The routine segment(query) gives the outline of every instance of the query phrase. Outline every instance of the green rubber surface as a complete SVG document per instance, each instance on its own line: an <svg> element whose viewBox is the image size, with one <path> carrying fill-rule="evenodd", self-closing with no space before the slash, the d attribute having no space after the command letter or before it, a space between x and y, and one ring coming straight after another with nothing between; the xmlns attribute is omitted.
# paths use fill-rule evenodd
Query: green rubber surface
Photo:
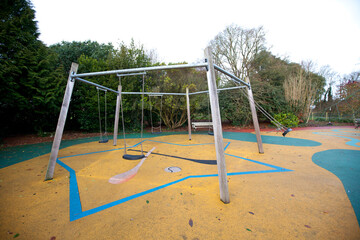
<svg viewBox="0 0 360 240"><path fill-rule="evenodd" d="M304 139L279 136L272 136L262 135L261 137L264 144L271 144L288 146L307 147L311 147L320 146L321 144L322 143L316 141ZM224 132L223 135L224 138L235 140L251 142L257 142L256 137L256 135L252 133L242 132Z"/></svg>
<svg viewBox="0 0 360 240"><path fill-rule="evenodd" d="M333 149L316 153L313 155L312 160L314 163L336 175L342 182L353 207L357 218L359 223L360 217L360 151L355 150L337 149Z"/></svg>

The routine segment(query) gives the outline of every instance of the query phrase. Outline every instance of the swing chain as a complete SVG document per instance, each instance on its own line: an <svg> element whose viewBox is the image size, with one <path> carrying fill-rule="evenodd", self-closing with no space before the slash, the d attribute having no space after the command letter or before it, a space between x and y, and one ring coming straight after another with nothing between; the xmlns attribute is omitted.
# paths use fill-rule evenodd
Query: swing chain
<svg viewBox="0 0 360 240"><path fill-rule="evenodd" d="M99 120L99 124L100 138L99 143L104 143L108 142L107 131L107 101L106 97L107 91L106 89L102 89L98 87L96 87L97 91L98 103L98 108ZM100 99L100 95L99 91L101 90L104 91L105 102L104 105L105 103L104 109L105 107L104 116L104 122L105 120L104 127L104 135L102 132L102 127L101 112Z"/></svg>

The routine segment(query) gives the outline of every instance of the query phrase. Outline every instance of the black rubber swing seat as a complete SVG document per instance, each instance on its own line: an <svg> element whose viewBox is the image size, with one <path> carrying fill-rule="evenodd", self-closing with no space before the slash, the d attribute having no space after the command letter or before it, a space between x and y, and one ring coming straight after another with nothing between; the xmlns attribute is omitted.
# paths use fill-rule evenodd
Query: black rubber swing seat
<svg viewBox="0 0 360 240"><path fill-rule="evenodd" d="M214 132L210 132L209 130L208 135L214 135Z"/></svg>
<svg viewBox="0 0 360 240"><path fill-rule="evenodd" d="M103 139L105 140L99 140L99 143L106 143L110 140L107 139Z"/></svg>
<svg viewBox="0 0 360 240"><path fill-rule="evenodd" d="M282 135L285 137L287 133L288 133L293 130L290 128L289 128L285 130Z"/></svg>
<svg viewBox="0 0 360 240"><path fill-rule="evenodd" d="M143 155L134 155L126 154L122 156L124 157L123 158L127 160L137 160L141 159L145 157L145 155L141 154Z"/></svg>

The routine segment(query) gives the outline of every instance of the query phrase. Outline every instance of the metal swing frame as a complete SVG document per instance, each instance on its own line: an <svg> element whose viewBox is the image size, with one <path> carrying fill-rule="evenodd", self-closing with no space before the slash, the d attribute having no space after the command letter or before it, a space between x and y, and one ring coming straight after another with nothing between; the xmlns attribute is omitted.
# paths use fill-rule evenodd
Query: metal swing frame
<svg viewBox="0 0 360 240"><path fill-rule="evenodd" d="M225 157L219 104L217 92L215 69L227 76L233 81L248 88L249 98L253 100L251 88L249 81L244 81L227 71L214 64L213 60L211 47L207 47L204 51L205 55L205 62L200 63L162 66L148 67L129 69L114 70L108 71L77 74L78 64L74 63L72 64L69 75L62 105L60 112L54 139L52 147L47 170L45 180L49 180L53 178L55 168L62 137L73 90L76 80L90 85L102 88L117 94L117 99L115 120L114 127L114 146L116 144L118 129L119 114L121 101L121 94L127 94L121 91L121 86L118 86L118 91L100 85L82 78L89 77L105 75L122 74L133 74L146 71L153 71L188 68L206 68L207 74L208 91L189 94L187 88L187 93L160 93L164 95L185 95L187 98L189 126L189 135L191 140L191 125L189 117L189 95L207 92L209 93L212 118L213 122L214 140L216 153L220 194L220 198L225 204L230 202L228 187L227 174L225 162ZM262 142L254 102L249 100L259 149L259 153L263 153ZM161 94L159 93L148 93L143 91L141 95L148 94ZM137 93L127 93L128 94L139 94Z"/></svg>

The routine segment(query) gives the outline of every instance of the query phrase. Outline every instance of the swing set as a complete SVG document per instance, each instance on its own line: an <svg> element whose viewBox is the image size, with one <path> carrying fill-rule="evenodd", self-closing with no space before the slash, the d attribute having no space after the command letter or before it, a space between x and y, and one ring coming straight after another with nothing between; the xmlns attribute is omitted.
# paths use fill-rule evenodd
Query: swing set
<svg viewBox="0 0 360 240"><path fill-rule="evenodd" d="M260 134L260 130L255 108L255 101L253 100L251 88L249 81L244 81L213 63L212 49L208 46L205 50L205 61L201 63L162 66L115 70L99 72L83 73L77 74L78 64L73 63L71 67L57 126L46 173L45 180L49 180L53 178L54 172L67 115L75 82L78 81L94 86L98 88L98 102L100 129L100 138L99 142L103 143L108 142L106 121L106 92L113 92L117 94L114 128L113 145L116 146L117 142L119 118L121 112L123 130L124 146L124 153L123 158L129 160L143 159L147 157L143 153L142 145L143 139L144 109L144 95L157 96L161 96L161 106L160 115L162 110L162 96L167 95L175 95L186 96L188 118L189 140L191 140L190 102L189 97L191 95L205 93L209 93L209 100L208 111L211 115L213 130L211 133L214 137L220 192L220 198L225 204L230 202L229 196L226 166L225 165L225 157L218 95L218 91L240 88L247 88L249 101L258 145L259 153L264 153ZM199 68L206 69L207 76L208 90L204 91L191 93L186 88L186 93L173 93L145 92L145 74L149 71L161 71L173 69L183 69L185 68ZM123 94L137 94L142 96L141 142L140 140L141 151L141 155L132 155L127 153L127 149L122 98ZM121 76L142 75L142 92L126 92L122 91ZM82 78L86 77L91 77L109 75L114 75L115 73L119 78L118 90L114 90ZM241 86L229 88L217 89L216 83L215 70L219 71ZM101 127L100 100L99 90L105 91L105 131L103 135ZM158 128L152 125L152 132ZM160 133L161 131L161 115L160 117Z"/></svg>

